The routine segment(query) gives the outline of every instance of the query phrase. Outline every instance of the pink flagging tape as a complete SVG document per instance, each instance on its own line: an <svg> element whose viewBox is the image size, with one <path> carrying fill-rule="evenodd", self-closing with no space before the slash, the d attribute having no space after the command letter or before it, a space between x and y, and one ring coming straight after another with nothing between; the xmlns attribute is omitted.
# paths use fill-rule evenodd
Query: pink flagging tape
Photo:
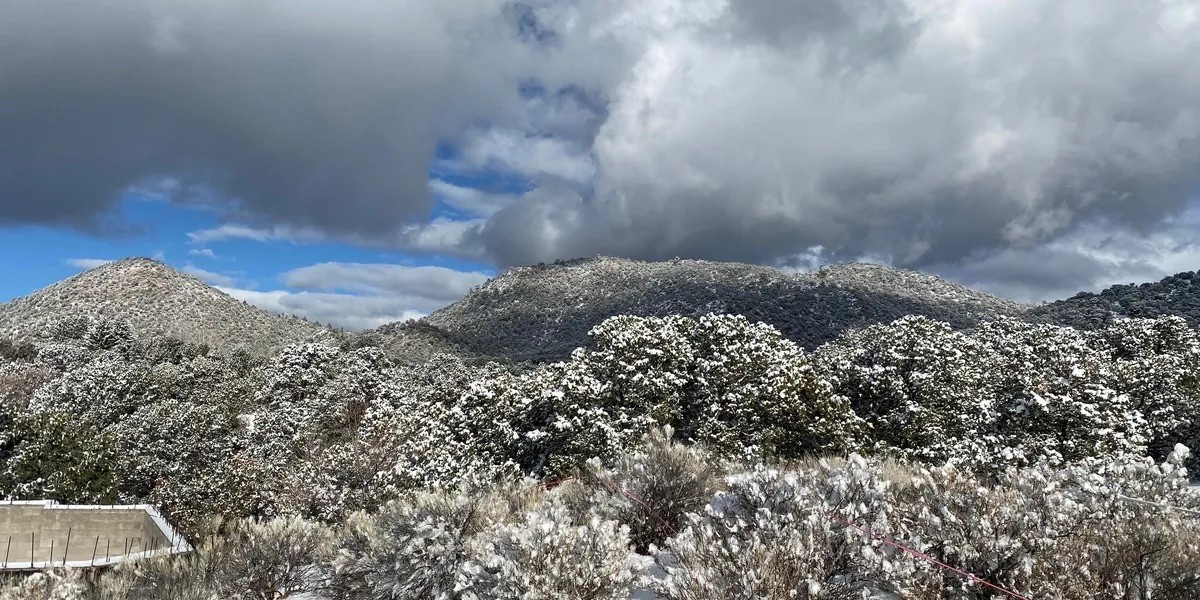
<svg viewBox="0 0 1200 600"><path fill-rule="evenodd" d="M975 582L1019 600L1032 600L1032 599L990 582L971 573L948 564L920 551L897 542L885 536L876 534L869 529L851 522L834 513L823 511L826 516L847 526L861 532L867 536L900 550L945 570L952 572L971 581Z"/></svg>
<svg viewBox="0 0 1200 600"><path fill-rule="evenodd" d="M1155 502L1118 494L1117 498L1125 501L1145 505L1151 505L1166 509L1172 510L1192 516L1200 516L1200 511L1179 507L1163 503Z"/></svg>

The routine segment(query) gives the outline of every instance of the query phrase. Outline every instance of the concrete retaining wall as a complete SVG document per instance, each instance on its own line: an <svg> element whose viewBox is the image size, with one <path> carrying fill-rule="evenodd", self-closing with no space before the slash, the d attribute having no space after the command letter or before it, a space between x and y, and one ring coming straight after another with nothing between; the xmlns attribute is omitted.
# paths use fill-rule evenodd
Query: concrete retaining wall
<svg viewBox="0 0 1200 600"><path fill-rule="evenodd" d="M192 547L149 505L104 506L62 505L50 501L0 503L0 569L13 570L41 569L51 566L83 567L108 565L129 558L191 551Z"/></svg>

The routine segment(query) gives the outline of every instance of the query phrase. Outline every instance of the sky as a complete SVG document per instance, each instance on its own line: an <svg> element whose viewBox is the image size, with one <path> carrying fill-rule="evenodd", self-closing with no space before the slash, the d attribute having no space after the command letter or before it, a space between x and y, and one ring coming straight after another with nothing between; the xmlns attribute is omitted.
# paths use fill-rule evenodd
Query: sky
<svg viewBox="0 0 1200 600"><path fill-rule="evenodd" d="M924 271L1010 298L1039 302L1200 267L1200 0L444 0L206 0L53 1L14 0L0 4L0 299L17 297L108 259L154 256L256 305L354 329L429 313L509 266L600 254L656 261L675 257L741 261L790 269L858 259Z"/></svg>

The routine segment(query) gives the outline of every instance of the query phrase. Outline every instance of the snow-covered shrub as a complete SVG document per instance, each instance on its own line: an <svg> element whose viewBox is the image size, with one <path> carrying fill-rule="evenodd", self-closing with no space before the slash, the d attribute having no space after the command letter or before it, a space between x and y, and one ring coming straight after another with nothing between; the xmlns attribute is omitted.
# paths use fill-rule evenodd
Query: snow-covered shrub
<svg viewBox="0 0 1200 600"><path fill-rule="evenodd" d="M84 338L94 322L94 318L85 314L73 314L60 319L50 324L49 329L49 335L52 340L61 342L66 341L78 341Z"/></svg>
<svg viewBox="0 0 1200 600"><path fill-rule="evenodd" d="M35 363L48 369L61 372L83 365L92 359L92 354L88 349L77 343L65 342L52 342L43 345L39 348Z"/></svg>
<svg viewBox="0 0 1200 600"><path fill-rule="evenodd" d="M597 456L609 459L629 444L628 438L637 436L649 426L649 419L628 411L612 412L601 383L592 378L580 365L557 363L520 374L505 374L470 384L448 415L450 426L457 430L470 423L488 423L489 427L475 428L460 439L478 455L495 464L512 464L521 471L539 476L557 477L572 471L586 459Z"/></svg>
<svg viewBox="0 0 1200 600"><path fill-rule="evenodd" d="M1072 566L1071 572L1084 574L1096 587L1096 597L1139 598L1194 598L1200 591L1200 496L1190 489L1186 470L1182 468L1190 451L1178 445L1162 464L1147 458L1113 461L1091 460L1059 474L1067 490L1075 495L1091 517L1090 525L1068 536L1055 555L1040 562L1041 569L1049 575L1059 574L1056 563ZM1063 576L1059 583L1063 591L1072 587L1069 577Z"/></svg>
<svg viewBox="0 0 1200 600"><path fill-rule="evenodd" d="M975 462L998 467L1008 464L1032 464L1040 462L1061 465L1091 457L1119 454L1144 455L1150 431L1146 416L1131 401L1130 397L1114 388L1114 367L1103 351L1085 334L1069 328L1030 324L1007 319L981 325L975 336L989 349L986 393L994 395L996 420L984 437L991 450Z"/></svg>
<svg viewBox="0 0 1200 600"><path fill-rule="evenodd" d="M870 583L861 578L863 543L838 525L841 518L870 524L882 518L879 512L887 508L884 486L862 459L854 457L854 471L842 473L822 483L814 475L761 470L729 478L729 489L714 496L705 515L690 514L688 527L667 541L657 561L667 575L654 581L654 590L668 600L713 600L729 598L799 598L822 599L861 598Z"/></svg>
<svg viewBox="0 0 1200 600"><path fill-rule="evenodd" d="M189 495L165 492L164 487L188 488L189 492L204 491L190 484L198 480L211 480L233 452L237 423L230 407L239 386L228 383L234 375L220 363L203 357L181 364L148 362L108 351L45 382L33 393L17 421L25 425L20 442L8 458L8 469L27 485L39 480L40 491L64 502L125 502L166 501L168 512L174 513L176 501ZM210 505L199 512L221 510ZM195 499L212 496L204 493Z"/></svg>
<svg viewBox="0 0 1200 600"><path fill-rule="evenodd" d="M729 478L729 490L717 493L704 514L689 514L687 527L665 543L657 561L667 574L655 581L655 589L666 598L791 597L860 597L861 592L917 599L967 599L995 597L995 591L958 570L1029 598L1091 599L1194 598L1200 576L1200 498L1188 488L1182 464L1187 450L1180 446L1163 465L1146 458L1089 459L1061 469L1044 463L1031 467L1011 468L987 480L951 465L934 467L892 465L888 474L881 463L855 456L841 465L828 460L800 473L762 469Z"/></svg>
<svg viewBox="0 0 1200 600"><path fill-rule="evenodd" d="M99 600L162 600L169 597L173 600L212 600L222 597L220 583L223 571L219 555L202 549L191 555L161 557L122 562L100 578L97 596Z"/></svg>
<svg viewBox="0 0 1200 600"><path fill-rule="evenodd" d="M703 443L719 453L741 456L795 455L841 450L854 444L860 424L845 398L836 394L811 366L805 353L767 325L753 324L741 316L711 315L696 319L681 317L647 318L621 316L608 319L592 330L595 348L577 350L568 361L544 366L530 372L474 383L462 398L463 407L482 411L482 422L492 423L495 432L485 445L487 452L504 452L526 472L551 477L570 473L592 457L608 462L630 449L654 426L671 425L683 440Z"/></svg>
<svg viewBox="0 0 1200 600"><path fill-rule="evenodd" d="M770 326L735 315L707 315L697 319L682 317L646 318L624 316L610 318L591 331L596 349L575 354L573 360L586 362L594 374L626 406L633 404L661 425L671 424L682 439L700 442L717 451L736 454L796 456L804 453L842 450L852 445L859 424L845 398L835 394L830 386L816 374L804 352Z"/></svg>
<svg viewBox="0 0 1200 600"><path fill-rule="evenodd" d="M350 518L333 562L333 594L349 600L389 600L397 598L467 599L514 598L627 598L635 575L629 559L628 530L620 524L595 518L585 524L576 523L563 503L549 501L532 481L503 482L467 481L458 487L412 494L386 504L378 514L357 513Z"/></svg>
<svg viewBox="0 0 1200 600"><path fill-rule="evenodd" d="M361 373L370 363L359 359L348 362L350 372L336 375L331 386L322 386L331 406L352 405L354 417L341 421L342 434L311 445L292 467L279 470L284 483L276 495L282 510L335 522L358 510L376 511L381 505L409 491L457 484L465 477L499 479L518 470L506 463L507 449L497 450L496 437L501 437L506 445L512 437L500 434L509 417L498 404L474 404L460 392L476 379L492 381L504 375L497 366L470 367L454 357L438 356L426 364L393 368L376 366L377 373ZM256 428L271 431L279 423L272 416L260 413L264 420L256 422ZM275 433L270 433L276 444L288 444ZM363 349L355 355L374 355L375 349Z"/></svg>
<svg viewBox="0 0 1200 600"><path fill-rule="evenodd" d="M332 550L332 532L323 525L293 517L286 517L268 521L242 520L234 522L218 544L205 550L212 553L219 553L222 573L220 584L223 598L262 599L281 599L324 590L328 587L328 576L325 566Z"/></svg>
<svg viewBox="0 0 1200 600"><path fill-rule="evenodd" d="M301 458L321 444L340 438L347 428L353 399L341 397L336 391L343 392L354 385L353 381L341 380L343 372L351 369L353 360L335 347L318 344L296 344L283 349L266 368L268 377L257 393L255 403L258 409L254 419L255 427L265 444L277 446L276 450L290 456Z"/></svg>
<svg viewBox="0 0 1200 600"><path fill-rule="evenodd" d="M89 600L91 596L91 587L80 570L50 570L25 576L9 585L0 589L0 600Z"/></svg>
<svg viewBox="0 0 1200 600"><path fill-rule="evenodd" d="M1049 466L1009 471L994 485L985 484L976 475L947 466L914 470L911 482L894 490L893 518L881 532L900 540L908 546L1004 588L1027 594L1037 585L1043 590L1059 588L1046 578L1057 569L1067 573L1070 566L1059 558L1064 538L1090 525L1090 516L1081 509L1077 498L1064 492ZM877 551L888 568L880 570L882 588L906 598L975 598L980 593L989 593L979 583L888 546ZM1069 572L1068 579L1083 577L1081 572Z"/></svg>
<svg viewBox="0 0 1200 600"><path fill-rule="evenodd" d="M136 337L129 322L121 319L98 318L93 320L81 339L85 346L94 351L100 351L115 350L124 352L132 350L136 342Z"/></svg>
<svg viewBox="0 0 1200 600"><path fill-rule="evenodd" d="M114 466L119 457L114 439L104 431L69 413L57 411L37 412L20 411L12 416L12 427L2 479L12 483L7 493L19 499L55 499L66 503L107 504L119 502L119 481L115 475Z"/></svg>
<svg viewBox="0 0 1200 600"><path fill-rule="evenodd" d="M54 378L56 374L48 368L28 363L6 363L0 365L0 401L12 407L25 408L39 388Z"/></svg>
<svg viewBox="0 0 1200 600"><path fill-rule="evenodd" d="M240 520L229 523L220 536L209 537L195 552L187 555L150 558L123 563L101 581L101 597L105 599L160 600L167 598L183 600L278 600L303 597L324 591L328 587L327 563L331 549L332 533L324 526L294 517L269 521Z"/></svg>
<svg viewBox="0 0 1200 600"><path fill-rule="evenodd" d="M249 415L248 432L251 441L244 450L242 460L250 464L261 479L259 493L268 507L265 514L296 514L324 518L336 518L359 507L353 499L325 510L318 503L345 495L344 484L360 492L364 482L352 472L345 478L328 478L320 475L330 469L346 468L346 464L330 465L331 460L350 455L347 451L358 446L356 436L369 407L397 391L387 380L388 361L374 348L344 353L335 347L309 343L292 345L284 349L264 369L267 375L255 395L255 410Z"/></svg>
<svg viewBox="0 0 1200 600"><path fill-rule="evenodd" d="M9 361L14 362L27 362L36 358L37 352L36 346L28 340L5 337L0 337L0 363Z"/></svg>
<svg viewBox="0 0 1200 600"><path fill-rule="evenodd" d="M684 396L679 418L672 424L682 438L702 443L712 450L726 454L759 457L794 457L817 453L843 452L857 445L862 423L852 410L847 399L837 393L812 365L810 357L798 346L764 323L752 323L744 317L731 315L706 315L696 321L690 336L696 354L688 393Z"/></svg>
<svg viewBox="0 0 1200 600"><path fill-rule="evenodd" d="M400 392L390 403L372 406L361 433L366 438L392 437L400 443L389 470L378 478L377 483L399 491L456 485L469 476L481 479L491 479L520 471L512 460L517 434L511 425L518 420L519 407L506 402L515 395L507 392L499 397L489 395L488 389L511 389L512 374L495 363L472 367L456 357L438 355L426 364L396 369L397 382Z"/></svg>
<svg viewBox="0 0 1200 600"><path fill-rule="evenodd" d="M554 600L565 598L584 600L626 600L639 574L630 558L628 527L596 517L582 524L575 524L567 508L559 503L547 503L534 510L525 513L518 522L499 525L484 534L485 542L480 546L482 566L494 577L493 586L483 597L531 600Z"/></svg>
<svg viewBox="0 0 1200 600"><path fill-rule="evenodd" d="M629 528L631 542L638 552L647 553L652 544L660 545L684 526L686 513L701 511L719 486L718 471L709 455L698 447L681 445L673 440L673 430L669 426L653 430L636 451L619 457L610 469L594 463L585 468L576 479L567 482L554 491L575 512L577 521L586 522L595 516L618 522Z"/></svg>
<svg viewBox="0 0 1200 600"><path fill-rule="evenodd" d="M1112 387L1129 398L1129 404L1147 420L1150 449L1157 458L1163 458L1172 451L1176 442L1200 448L1200 334L1179 317L1164 317L1156 319L1128 319L1114 322L1106 328L1092 333L1095 347L1104 349L1114 363ZM1200 467L1194 455L1187 466L1194 471Z"/></svg>
<svg viewBox="0 0 1200 600"><path fill-rule="evenodd" d="M233 449L233 431L237 423L231 415L218 406L176 399L164 399L148 402L107 428L120 452L120 459L114 466L121 483L122 495L130 500L151 497L156 489L180 480L206 478L213 470L221 467Z"/></svg>
<svg viewBox="0 0 1200 600"><path fill-rule="evenodd" d="M814 357L820 372L833 383L837 392L850 398L854 411L867 422L868 446L875 451L937 464L949 461L972 468L999 471L1012 464L1048 463L1062 465L1092 457L1119 454L1142 455L1151 444L1164 456L1175 442L1192 439L1190 424L1200 422L1200 341L1181 319L1125 320L1099 331L1087 333L1049 325L1033 325L1013 319L984 323L970 333L953 332L948 325L920 317L906 317L893 323L856 330L820 348Z"/></svg>
<svg viewBox="0 0 1200 600"><path fill-rule="evenodd" d="M360 513L351 516L332 563L332 588L337 597L349 600L390 600L398 598L425 598L440 600L486 598L493 579L480 562L479 534L510 517L512 506L504 497L504 490L488 490L476 485L465 484L457 488L422 492L388 503L375 515Z"/></svg>
<svg viewBox="0 0 1200 600"><path fill-rule="evenodd" d="M991 397L985 386L982 367L988 356L981 345L966 335L952 330L948 324L915 316L900 319L890 324L872 326L852 331L817 350L815 358L819 371L832 382L835 390L848 398L855 413L865 421L873 452L937 462L942 462L962 453L965 445L974 444L992 417Z"/></svg>
<svg viewBox="0 0 1200 600"><path fill-rule="evenodd" d="M1088 460L1065 469L1043 465L1008 470L987 486L973 476L950 467L914 470L910 483L895 490L891 535L922 552L1014 592L1033 598L1189 598L1180 592L1194 589L1200 573L1200 523L1184 512L1130 500L1138 497L1188 510L1200 509L1200 500L1187 491L1186 479L1177 465L1184 455L1178 452L1172 462L1157 465L1148 459ZM884 552L893 566L881 581L885 589L906 598L977 598L986 588L955 573L885 548Z"/></svg>

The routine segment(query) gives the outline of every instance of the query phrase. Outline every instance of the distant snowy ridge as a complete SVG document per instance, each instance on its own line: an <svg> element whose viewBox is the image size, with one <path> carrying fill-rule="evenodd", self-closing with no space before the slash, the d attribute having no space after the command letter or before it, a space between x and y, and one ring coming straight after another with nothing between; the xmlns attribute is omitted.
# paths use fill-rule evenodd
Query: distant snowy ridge
<svg viewBox="0 0 1200 600"><path fill-rule="evenodd" d="M1029 306L970 289L935 276L873 264L847 264L824 267L810 273L793 273L756 265L689 260L648 262L608 257L600 257L510 269L462 299L426 317L420 322L441 331L446 339L478 354L524 360L559 360L586 343L588 330L609 317L623 314L641 316L698 316L709 313L733 313L776 326L787 338L811 349L852 327L888 322L906 315L922 315L948 322L957 327L969 327L981 321L1024 313Z"/></svg>
<svg viewBox="0 0 1200 600"><path fill-rule="evenodd" d="M218 348L238 348L267 353L293 342L332 340L335 334L327 328L295 317L273 314L235 299L192 276L149 258L130 258L103 265L51 285L28 296L0 305L0 332L12 336L38 339L47 337L56 323L68 317L85 315L126 321L140 337L171 336L186 342Z"/></svg>

